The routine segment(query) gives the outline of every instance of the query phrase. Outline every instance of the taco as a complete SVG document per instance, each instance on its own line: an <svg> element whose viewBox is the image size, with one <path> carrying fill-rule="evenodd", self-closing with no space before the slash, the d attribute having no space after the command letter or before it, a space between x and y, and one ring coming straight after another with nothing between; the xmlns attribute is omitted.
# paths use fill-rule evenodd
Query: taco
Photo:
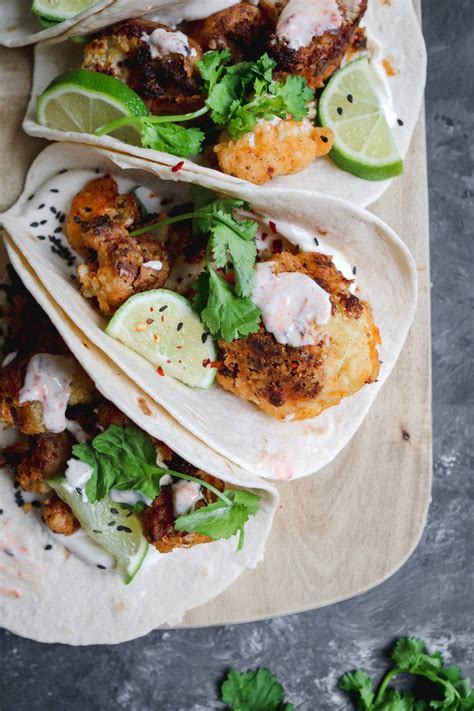
<svg viewBox="0 0 474 711"><path fill-rule="evenodd" d="M32 97L24 124L27 133L52 139L85 142L123 152L172 167L183 158L183 170L240 190L246 182L270 187L309 188L366 206L379 197L389 184L389 179L401 172L420 107L425 78L425 50L419 25L410 0L385 3L363 0L322 0L279 2L263 0L259 4L239 2L207 16L204 3L196 13L192 3L157 4L146 17L140 3L117 2L73 31L88 33L83 46L65 46L58 40L37 46Z"/></svg>
<svg viewBox="0 0 474 711"><path fill-rule="evenodd" d="M13 271L11 281L2 287L3 364L0 371L0 396L2 420L0 458L0 488L1 492L0 547L5 554L0 571L0 625L20 635L43 641L74 644L115 643L139 636L162 624L179 622L186 611L213 598L231 584L247 567L254 567L262 557L278 498L273 489L226 463L199 443L192 448L196 467L165 444L162 436L177 425L156 414L157 407L132 383L110 369L105 360L84 337L67 330L67 344ZM40 303L47 307L49 299L17 254L11 253L16 267ZM64 333L64 322L55 312L55 322ZM82 354L82 365L75 357L71 349Z"/></svg>
<svg viewBox="0 0 474 711"><path fill-rule="evenodd" d="M397 236L375 216L339 200L306 192L251 190L234 194L227 186L216 194L202 180L199 186L187 184L188 174L149 164L144 167L140 160L85 147L59 144L45 150L32 166L23 196L0 220L8 232L7 241L21 251L50 295L81 331L147 393L189 431L231 461L265 477L290 478L310 474L332 460L354 434L397 359L416 308L416 272L412 258Z"/></svg>

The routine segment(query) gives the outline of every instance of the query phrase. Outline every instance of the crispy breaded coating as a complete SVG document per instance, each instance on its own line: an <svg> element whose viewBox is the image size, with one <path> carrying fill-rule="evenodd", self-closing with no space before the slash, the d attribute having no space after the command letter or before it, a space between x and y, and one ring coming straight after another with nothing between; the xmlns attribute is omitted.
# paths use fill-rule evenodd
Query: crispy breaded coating
<svg viewBox="0 0 474 711"><path fill-rule="evenodd" d="M43 502L43 518L44 522L54 533L69 536L76 532L80 527L80 523L75 517L69 506L55 494Z"/></svg>
<svg viewBox="0 0 474 711"><path fill-rule="evenodd" d="M129 230L139 218L139 208L135 197L130 195L119 195L116 182L109 177L92 180L73 200L67 227L67 235L72 247L82 252L86 258L77 270L81 291L84 296L94 300L103 314L109 316L133 294L162 287L168 278L170 267L170 261L165 246L150 233L135 237L130 237ZM160 262L160 269L155 265L147 267L147 262Z"/></svg>
<svg viewBox="0 0 474 711"><path fill-rule="evenodd" d="M316 158L328 154L335 138L331 129L316 127L307 119L297 122L288 118L287 120L259 122L252 133L247 134L236 140L223 140L214 147L220 169L225 173L248 181L260 185L279 175L286 175L302 171L312 163Z"/></svg>
<svg viewBox="0 0 474 711"><path fill-rule="evenodd" d="M196 63L202 56L201 48L193 39L188 39L189 47L185 47L186 54L174 52L165 52L159 56L153 57L147 39L157 28L172 33L174 29L158 23L141 19L131 19L117 24L107 29L85 47L82 68L111 75L129 85L144 100L152 114L186 113L195 110L204 104L201 92L201 79Z"/></svg>
<svg viewBox="0 0 474 711"><path fill-rule="evenodd" d="M55 475L64 473L68 460L71 456L74 441L67 431L57 434L43 434L33 437L28 441L30 448L28 453L17 466L17 478L23 490L38 493L44 493L50 490L47 480Z"/></svg>
<svg viewBox="0 0 474 711"><path fill-rule="evenodd" d="M286 38L279 36L277 31L270 35L267 48L269 53L277 62L277 71L281 74L297 74L306 78L310 86L317 88L323 85L324 81L331 76L340 65L351 44L356 38L357 28L367 8L368 0L336 0L343 20L339 30L327 32L320 36L314 37L308 46L303 47L297 50L290 47Z"/></svg>
<svg viewBox="0 0 474 711"><path fill-rule="evenodd" d="M203 20L193 22L186 25L187 32L198 42L204 51L230 49L234 62L260 57L264 51L266 38L272 27L268 17L260 8L246 2L242 2L211 15Z"/></svg>
<svg viewBox="0 0 474 711"><path fill-rule="evenodd" d="M174 517L171 485L162 488L160 495L156 498L151 506L146 508L142 514L142 525L144 534L148 541L161 553L168 553L179 547L190 547L203 543L207 543L213 541L210 537L193 532L177 531L174 528L175 515ZM176 470L196 477L207 482L222 491L225 487L222 481L199 470L172 453L173 458L169 465L173 462ZM204 486L202 492L205 500L196 503L196 509L216 501L217 497Z"/></svg>
<svg viewBox="0 0 474 711"><path fill-rule="evenodd" d="M284 252L272 258L275 272L299 272L312 278L331 295L332 313L329 322L318 327L320 338L316 345L296 347L281 344L262 326L259 331L243 340L236 340L231 343L219 341L219 359L221 363L217 378L220 385L240 397L253 402L271 416L281 419L291 416L295 419L304 419L317 416L324 410L338 404L343 398L353 394L366 384L376 381L380 367L377 347L380 343L379 332L373 321L370 306L348 291L351 283L341 275L328 256L316 253L294 254Z"/></svg>

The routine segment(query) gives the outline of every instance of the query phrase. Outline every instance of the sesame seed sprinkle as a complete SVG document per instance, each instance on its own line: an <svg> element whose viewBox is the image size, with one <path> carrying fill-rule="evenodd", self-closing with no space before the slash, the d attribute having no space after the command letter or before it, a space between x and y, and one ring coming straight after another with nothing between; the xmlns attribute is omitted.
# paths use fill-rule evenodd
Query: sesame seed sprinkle
<svg viewBox="0 0 474 711"><path fill-rule="evenodd" d="M348 94L346 98L349 103L353 103L353 98L352 94Z"/></svg>
<svg viewBox="0 0 474 711"><path fill-rule="evenodd" d="M343 114L343 110L342 107L337 107L337 112L340 116L341 115Z"/></svg>
<svg viewBox="0 0 474 711"><path fill-rule="evenodd" d="M129 527L121 525L119 525L118 527L117 525L117 530L122 532L131 533L132 533L132 529L129 528Z"/></svg>
<svg viewBox="0 0 474 711"><path fill-rule="evenodd" d="M106 566L105 566L101 564L97 564L97 568L102 570L106 570Z"/></svg>
<svg viewBox="0 0 474 711"><path fill-rule="evenodd" d="M59 189L52 188L51 190L50 188L50 192L53 193L59 193Z"/></svg>
<svg viewBox="0 0 474 711"><path fill-rule="evenodd" d="M47 544L44 546L44 550L48 551L52 549L52 545L51 544Z"/></svg>
<svg viewBox="0 0 474 711"><path fill-rule="evenodd" d="M318 245L319 247L319 242L317 238L315 237L314 236L314 241L317 247Z"/></svg>
<svg viewBox="0 0 474 711"><path fill-rule="evenodd" d="M399 126L403 126L404 124L403 120L399 118L398 117L397 122Z"/></svg>
<svg viewBox="0 0 474 711"><path fill-rule="evenodd" d="M183 327L183 322L179 322L181 323L178 323L177 328L178 333Z"/></svg>
<svg viewBox="0 0 474 711"><path fill-rule="evenodd" d="M169 306L166 305L162 306L159 310L160 312L164 312L168 307Z"/></svg>

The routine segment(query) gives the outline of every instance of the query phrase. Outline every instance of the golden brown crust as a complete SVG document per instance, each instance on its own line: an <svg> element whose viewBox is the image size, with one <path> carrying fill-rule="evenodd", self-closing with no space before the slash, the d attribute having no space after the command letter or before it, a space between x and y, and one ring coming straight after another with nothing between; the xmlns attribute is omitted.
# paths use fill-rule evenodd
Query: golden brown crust
<svg viewBox="0 0 474 711"><path fill-rule="evenodd" d="M296 348L280 344L262 326L259 332L231 343L219 342L221 366L217 378L221 386L242 398L252 401L269 414L279 419L284 419L289 416L299 419L315 417L327 408L336 405L344 398L356 392L366 384L376 380L379 370L379 362L377 346L380 342L379 332L373 321L370 306L349 292L350 282L337 271L329 257L319 254L294 254L284 252L273 257L276 272L301 272L311 277L331 295L332 315L328 323L319 327L321 336L318 344Z"/></svg>
<svg viewBox="0 0 474 711"><path fill-rule="evenodd" d="M65 536L69 536L75 533L80 527L80 523L75 517L69 506L55 494L43 502L43 519L46 525L56 534L60 534Z"/></svg>
<svg viewBox="0 0 474 711"><path fill-rule="evenodd" d="M332 147L334 136L330 129L313 126L308 119L298 122L288 119L283 121L259 123L251 134L246 134L235 141L224 139L214 147L220 169L225 173L260 185L279 175L287 175L302 171L312 163L316 158L327 154Z"/></svg>
<svg viewBox="0 0 474 711"><path fill-rule="evenodd" d="M42 434L28 439L29 451L23 453L22 459L17 466L17 477L22 490L38 493L44 493L50 490L47 480L56 475L64 473L68 460L71 456L73 439L66 431L58 434Z"/></svg>

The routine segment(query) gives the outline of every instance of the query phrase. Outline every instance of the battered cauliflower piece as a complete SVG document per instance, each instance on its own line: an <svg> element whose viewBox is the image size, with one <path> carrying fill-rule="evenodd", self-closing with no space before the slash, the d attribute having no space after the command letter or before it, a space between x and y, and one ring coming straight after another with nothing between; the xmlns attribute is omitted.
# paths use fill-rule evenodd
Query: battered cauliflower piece
<svg viewBox="0 0 474 711"><path fill-rule="evenodd" d="M230 49L235 62L259 57L264 53L266 39L272 27L266 14L258 7L246 2L241 2L219 12L212 14L208 18L188 24L187 31L200 45L204 51Z"/></svg>
<svg viewBox="0 0 474 711"><path fill-rule="evenodd" d="M149 38L156 29L175 35L175 30L165 25L142 19L132 19L115 25L107 29L85 47L82 68L111 75L129 85L144 101L152 114L186 113L202 106L201 79L196 63L202 56L202 50L194 40L188 38L179 45L180 51L171 51L162 46L157 48Z"/></svg>
<svg viewBox="0 0 474 711"><path fill-rule="evenodd" d="M248 181L260 185L279 175L286 175L300 172L310 165L317 157L326 155L330 150L334 141L334 135L331 129L316 127L307 119L298 122L290 119L284 120L260 121L252 133L247 134L236 140L223 140L214 147L220 169L225 173Z"/></svg>
<svg viewBox="0 0 474 711"><path fill-rule="evenodd" d="M75 517L69 506L57 496L53 495L48 499L43 502L43 519L45 524L49 527L52 532L66 536L74 534L80 527L80 523Z"/></svg>
<svg viewBox="0 0 474 711"><path fill-rule="evenodd" d="M350 283L335 267L330 257L316 253L293 254L285 251L271 259L276 273L299 272L313 278L320 287L329 293L332 307L331 317L327 323L318 327L320 338L316 345L295 347L280 344L262 325L259 331L243 340L236 340L231 343L220 340L219 369L217 379L221 386L240 397L255 403L268 414L282 420L286 418L303 419L315 417L328 408L336 405L345 397L352 395L365 385L376 381L380 367L377 347L381 342L379 332L373 321L370 306L349 292Z"/></svg>
<svg viewBox="0 0 474 711"><path fill-rule="evenodd" d="M29 450L23 457L17 468L17 476L21 489L31 492L40 493L47 493L50 489L47 480L56 475L64 473L68 459L71 458L73 439L67 431L57 434L43 434L32 437L28 440Z"/></svg>
<svg viewBox="0 0 474 711"><path fill-rule="evenodd" d="M168 278L170 267L170 260L165 246L150 233L135 237L130 236L129 229L139 220L139 210L137 200L132 195L119 195L116 182L110 177L93 180L74 198L67 226L67 235L71 246L86 256L84 264L79 265L77 272L83 296L96 302L101 312L106 316L111 316L132 294L162 287Z"/></svg>
<svg viewBox="0 0 474 711"><path fill-rule="evenodd" d="M267 51L277 61L277 71L280 75L289 74L297 74L305 77L311 87L316 88L321 87L340 65L351 45L356 40L358 26L366 11L368 0L336 0L342 20L339 28L314 37L308 45L297 49L291 47L279 22L275 31L268 39ZM276 6L279 13L284 9L287 14L291 10L292 0L288 3L276 3L267 1L263 4ZM296 1L295 11L299 11Z"/></svg>

